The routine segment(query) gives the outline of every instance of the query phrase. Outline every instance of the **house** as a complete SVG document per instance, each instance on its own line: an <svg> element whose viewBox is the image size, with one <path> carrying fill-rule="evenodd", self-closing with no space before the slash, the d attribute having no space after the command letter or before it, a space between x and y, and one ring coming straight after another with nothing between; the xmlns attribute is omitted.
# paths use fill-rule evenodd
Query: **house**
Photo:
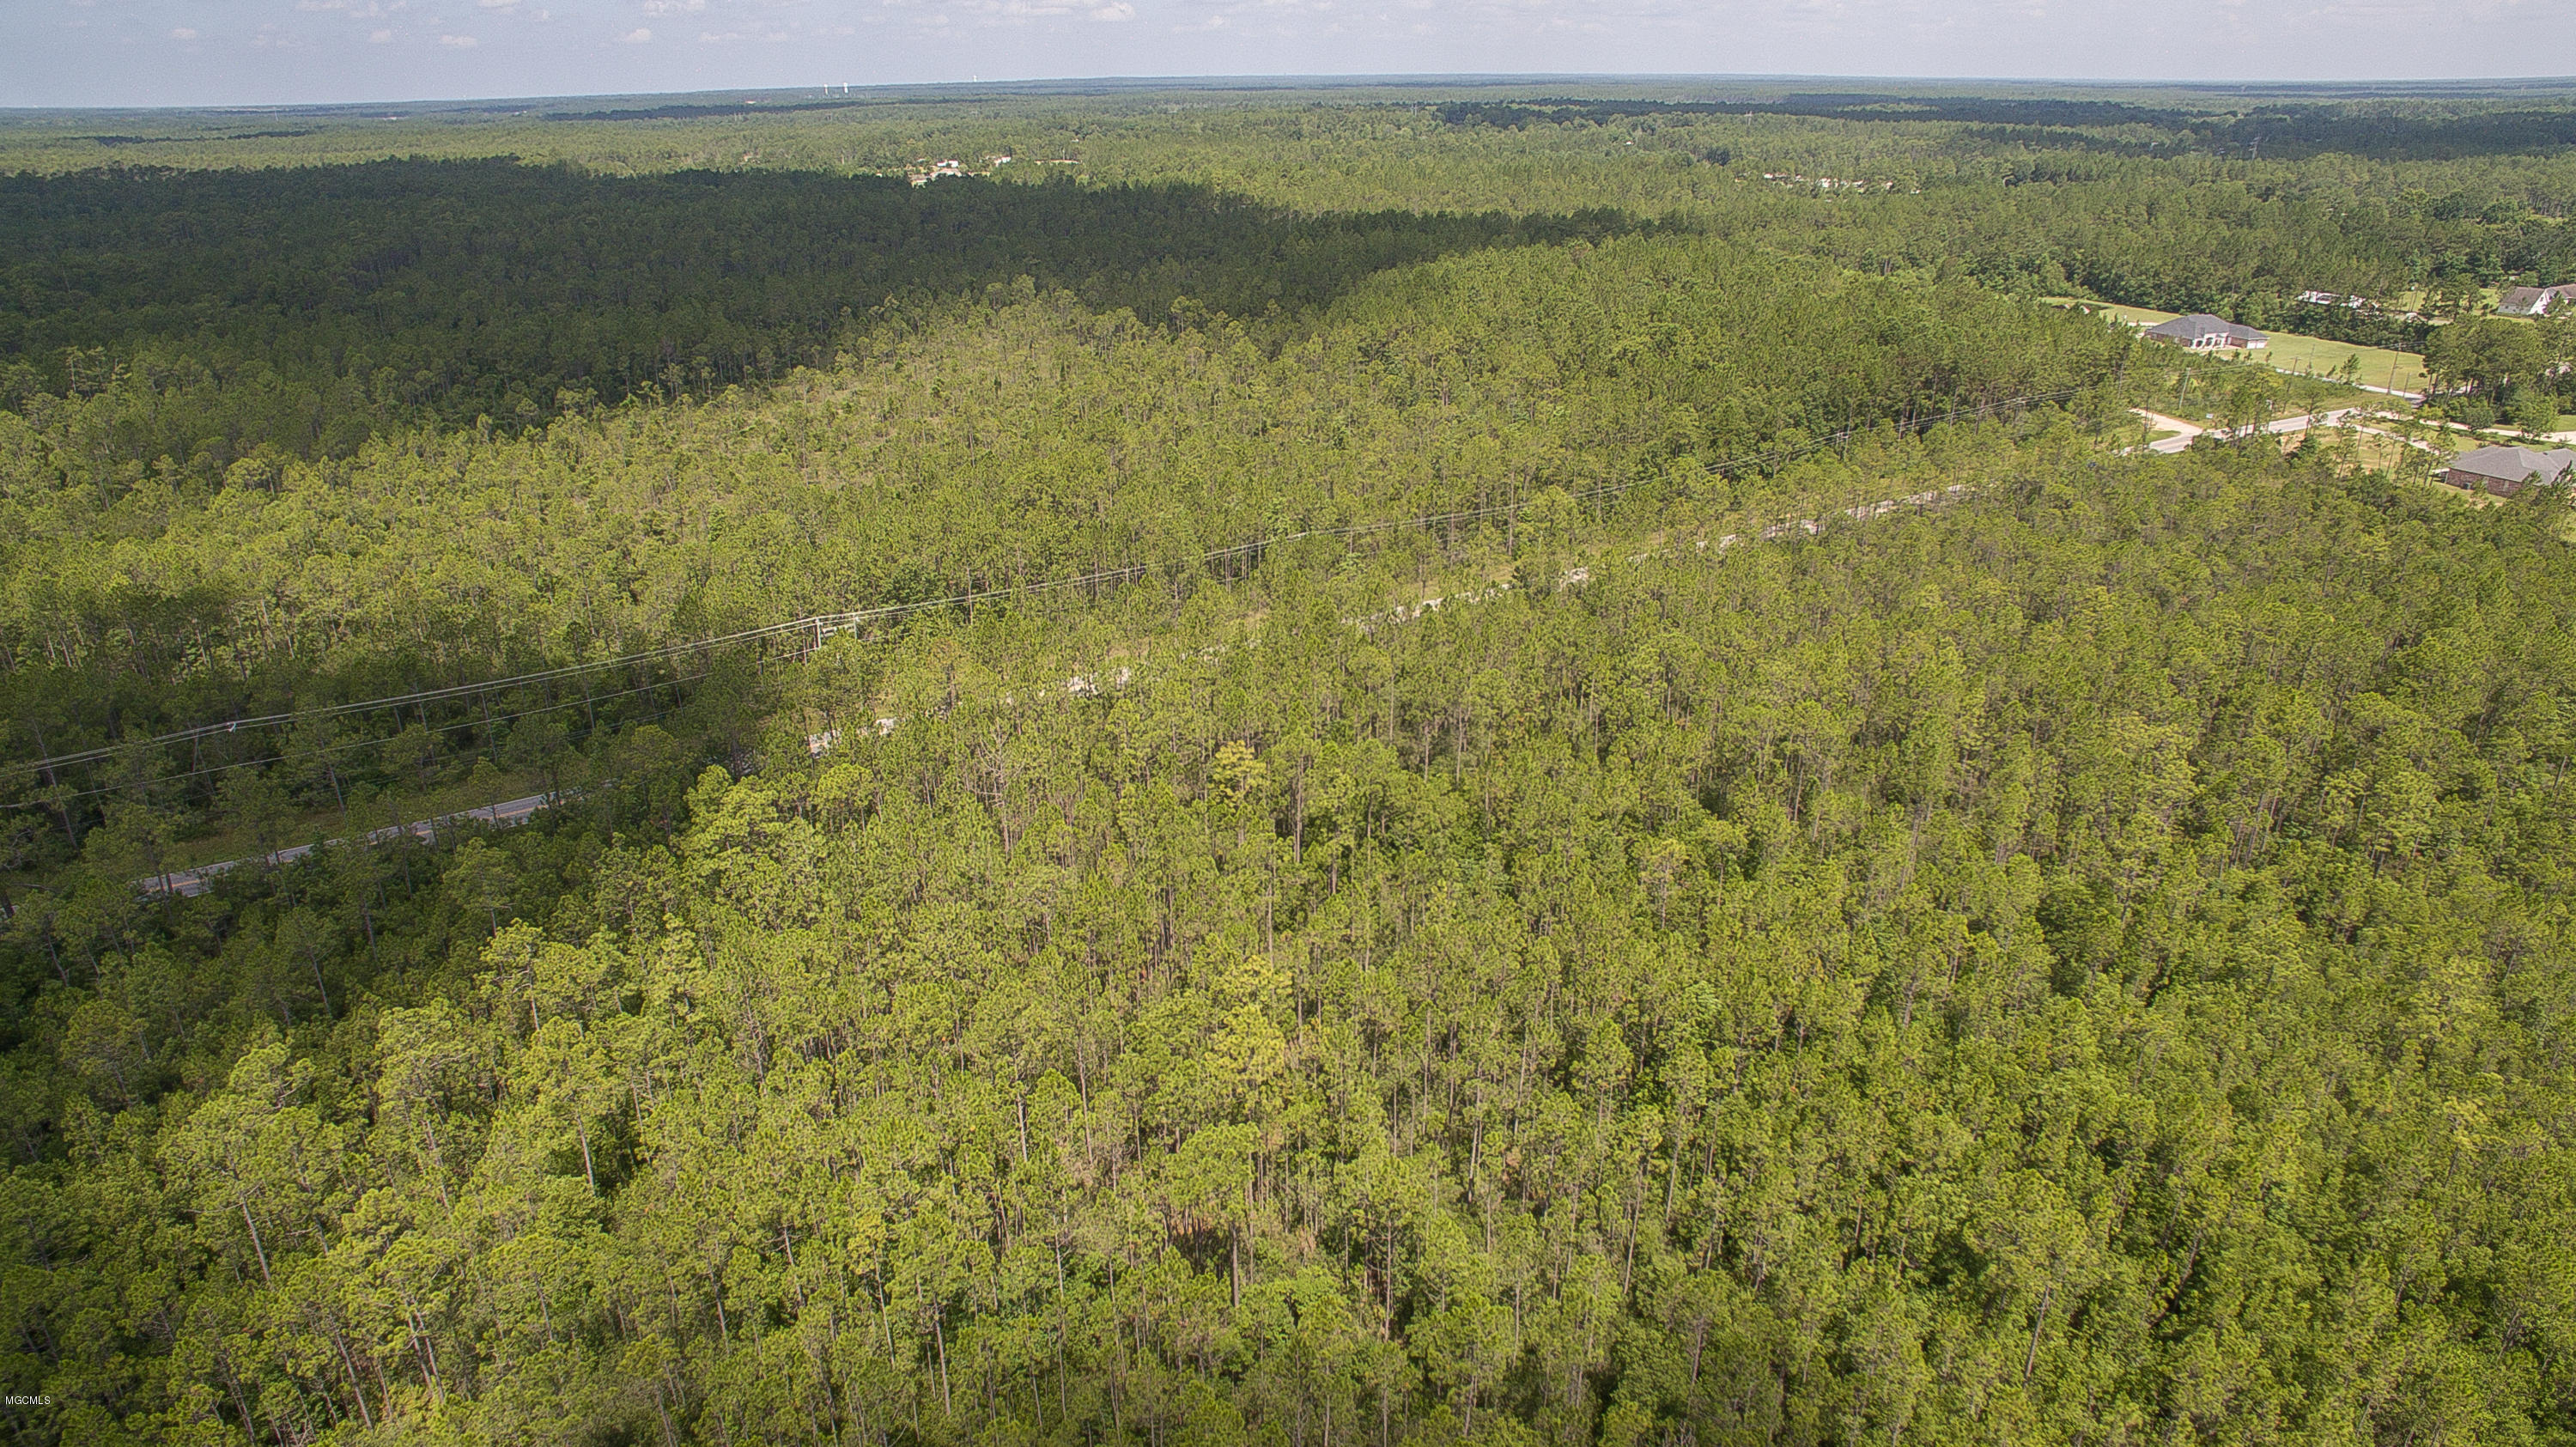
<svg viewBox="0 0 2576 1447"><path fill-rule="evenodd" d="M2498 496L2511 496L2527 485L2546 484L2561 479L2576 462L2576 449L2559 448L2544 452L2518 446L2497 445L2480 448L2457 456L2443 475L2445 483L2470 490L2482 490Z"/></svg>
<svg viewBox="0 0 2576 1447"><path fill-rule="evenodd" d="M2258 349L2269 345L2266 333L2208 314L2192 314L2179 317L2144 329L2144 336L2172 342L2193 350Z"/></svg>
<svg viewBox="0 0 2576 1447"><path fill-rule="evenodd" d="M2508 290L2499 301L2496 311L2498 315L2539 317L2547 314L2554 305L2576 309L2576 283L2549 287L2521 287Z"/></svg>

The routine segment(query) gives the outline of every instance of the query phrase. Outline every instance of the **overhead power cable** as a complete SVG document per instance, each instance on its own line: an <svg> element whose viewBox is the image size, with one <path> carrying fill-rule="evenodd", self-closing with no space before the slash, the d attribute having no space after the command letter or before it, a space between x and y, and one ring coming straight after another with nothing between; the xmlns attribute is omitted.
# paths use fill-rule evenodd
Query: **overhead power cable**
<svg viewBox="0 0 2576 1447"><path fill-rule="evenodd" d="M142 739L92 747L11 765L12 769L41 772L107 760L127 750L189 743L250 729L322 721L535 686L654 663L719 648L806 632L829 633L924 612L1128 581L1167 564L1148 562L1127 564L1070 577L848 611L812 615L700 639L677 642L601 660L370 699L208 723ZM1525 498L1465 510L1299 531L1208 551L1191 560L1199 567L1261 553L1306 540L1342 538L1484 520L1524 509L1536 499ZM1891 424L1903 432L1967 419L1982 419L2007 410L2072 399L2086 389L2067 388L2019 396ZM1720 475L1786 463L1813 452L1850 443L1857 430L1847 429L1793 448L1774 448L1709 465L1706 472ZM1576 501L1615 496L1645 484L1642 480L1596 486L1567 495Z"/></svg>

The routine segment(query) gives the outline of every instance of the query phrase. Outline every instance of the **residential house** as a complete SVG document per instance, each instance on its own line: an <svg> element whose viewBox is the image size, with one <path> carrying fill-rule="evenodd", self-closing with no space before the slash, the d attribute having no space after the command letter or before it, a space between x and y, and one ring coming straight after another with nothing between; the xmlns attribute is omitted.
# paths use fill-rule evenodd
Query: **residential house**
<svg viewBox="0 0 2576 1447"><path fill-rule="evenodd" d="M2576 309L2576 283L2546 287L2519 287L2507 291L2499 301L2496 311L2498 315L2539 317L2545 315L2555 306Z"/></svg>
<svg viewBox="0 0 2576 1447"><path fill-rule="evenodd" d="M2192 350L2259 349L2268 346L2268 336L2261 331L2208 314L2190 314L2145 328L2143 334L2148 337L2168 341Z"/></svg>
<svg viewBox="0 0 2576 1447"><path fill-rule="evenodd" d="M2518 446L2497 445L2479 448L2456 457L2444 474L2444 480L2454 486L2509 497L2527 486L2558 481L2576 464L2576 449L2559 448L2544 452Z"/></svg>

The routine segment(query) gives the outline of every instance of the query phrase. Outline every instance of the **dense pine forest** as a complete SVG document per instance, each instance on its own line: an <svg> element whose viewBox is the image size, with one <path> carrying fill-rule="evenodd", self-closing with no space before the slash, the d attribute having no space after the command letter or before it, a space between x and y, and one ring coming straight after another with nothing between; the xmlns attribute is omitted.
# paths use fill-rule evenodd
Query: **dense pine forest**
<svg viewBox="0 0 2576 1447"><path fill-rule="evenodd" d="M2403 403L2338 382L2162 349L2069 301L2190 309L2424 353L2434 413L2545 416L2575 396L2576 319L2492 316L2504 288L2576 281L2576 101L2562 93L2256 94L1566 86L706 97L360 113L20 116L0 140L0 1422L30 1444L1559 1444L2164 1443L2576 1444L2576 584L2564 485L2480 506L2429 481L2425 421L2228 435L2283 414ZM517 828L442 816L523 795L547 804ZM2141 407L2211 423L2166 454Z"/></svg>

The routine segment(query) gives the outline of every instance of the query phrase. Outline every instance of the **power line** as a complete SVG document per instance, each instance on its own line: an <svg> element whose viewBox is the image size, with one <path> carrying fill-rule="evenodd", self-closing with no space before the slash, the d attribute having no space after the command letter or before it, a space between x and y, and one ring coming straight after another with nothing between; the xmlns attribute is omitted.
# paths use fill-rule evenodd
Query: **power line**
<svg viewBox="0 0 2576 1447"><path fill-rule="evenodd" d="M183 773L155 777L133 785L104 785L69 793L48 793L38 799L14 801L2 807L54 807L59 803L163 785L173 785L204 776L300 759L326 758L391 744L392 738L354 740L309 751L291 752L202 766ZM492 722L506 722L600 703L698 681L707 675L700 673L657 681L612 693L600 694L492 716ZM468 718L427 728L433 736L472 728L485 721L480 718ZM629 719L629 723L648 722L665 716L672 710L666 709L641 718Z"/></svg>
<svg viewBox="0 0 2576 1447"><path fill-rule="evenodd" d="M12 767L37 772L103 761L129 749L195 742L252 728L321 721L520 688L652 663L728 646L812 631L823 637L861 625L933 610L1132 580L1165 564L1132 563L1071 577L851 611L813 615L586 663L366 700L222 721L34 760ZM1307 540L1358 537L1383 532L1481 520L1525 509L1536 499L1520 499L1464 510L1301 531L1208 551L1192 560L1200 567ZM1982 420L2003 410L2072 399L2087 389L2068 388L2014 397L1888 425L1903 433L1971 418ZM1709 465L1707 472L1720 475L1788 462L1817 451L1850 443L1857 430L1848 428L1793 448L1774 448ZM1615 496L1645 484L1642 479L1598 486L1568 494L1578 500ZM233 766L220 765L173 777L187 778Z"/></svg>

